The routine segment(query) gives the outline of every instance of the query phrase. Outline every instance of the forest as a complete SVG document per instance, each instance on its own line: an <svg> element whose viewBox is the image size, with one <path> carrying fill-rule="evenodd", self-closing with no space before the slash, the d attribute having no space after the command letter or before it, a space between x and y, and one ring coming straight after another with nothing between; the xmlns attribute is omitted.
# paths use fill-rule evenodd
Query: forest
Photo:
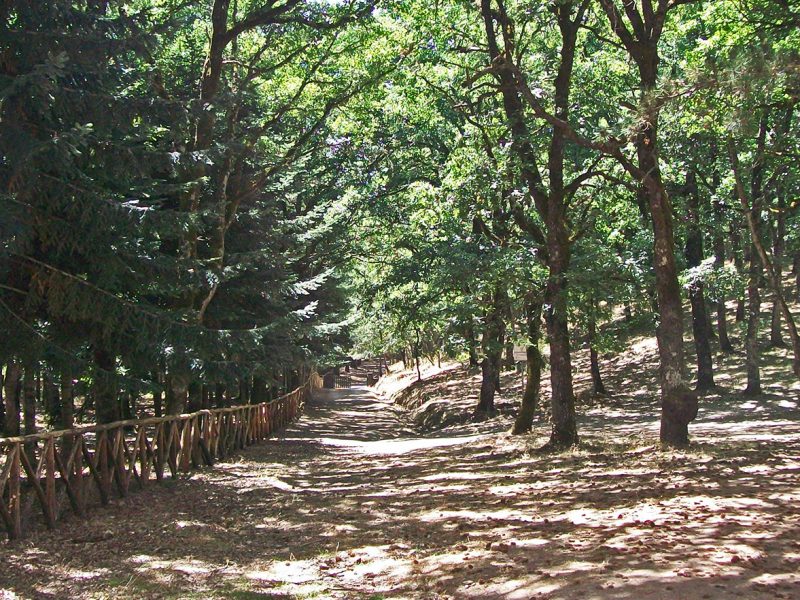
<svg viewBox="0 0 800 600"><path fill-rule="evenodd" d="M364 444L400 439L409 405L438 399L446 425L409 435L427 479L496 454L502 471L522 452L534 479L557 468L580 481L596 459L610 469L637 460L629 447L614 446L625 432L647 448L647 461L677 460L656 478L665 482L706 454L715 466L752 458L781 472L763 486L721 496L761 502L779 479L783 516L779 555L792 566L763 597L797 597L796 516L800 372L800 1L780 0L0 0L0 448L0 514L12 539L39 507L51 529L69 499L76 515L85 508L73 480L96 479L102 505L135 480L210 464L268 436L247 464L273 465L272 453L285 453L284 470L313 459L295 445L340 435ZM437 573L407 589L408 576L307 592L205 587L162 597L397 597L448 598L586 597L584 591L532 582L504 588L490 569L475 589ZM113 587L106 578L102 588L53 588L46 597L161 597L156 589ZM24 597L42 597L45 578L11 570L0 585ZM236 503L241 492L216 480L193 493ZM177 502L150 490L139 493L147 507L113 509L135 514ZM335 472L361 473L368 465L322 454ZM718 587L684 589L678 597L730 597ZM658 578L643 576L650 597L661 597ZM67 535L80 537L84 521L66 519ZM425 444L459 438L454 450ZM649 484L628 473L629 491ZM516 509L540 510L522 495ZM630 598L601 587L598 597ZM579 508L566 500L553 515ZM267 552L293 551L290 540ZM374 530L392 538L382 520ZM756 597L745 585L735 595ZM299 473L292 494L305 486Z"/></svg>

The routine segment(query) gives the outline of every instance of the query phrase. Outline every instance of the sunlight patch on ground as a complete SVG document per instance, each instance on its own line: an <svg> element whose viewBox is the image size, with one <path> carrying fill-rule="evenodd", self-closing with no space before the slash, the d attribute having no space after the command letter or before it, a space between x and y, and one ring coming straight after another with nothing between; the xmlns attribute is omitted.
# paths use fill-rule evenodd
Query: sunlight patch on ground
<svg viewBox="0 0 800 600"><path fill-rule="evenodd" d="M418 517L420 521L428 523L458 519L473 520L494 520L498 521L509 520L516 520L524 522L533 522L533 515L526 511L506 509L492 511L488 510L475 511L457 510L435 510L422 513Z"/></svg>
<svg viewBox="0 0 800 600"><path fill-rule="evenodd" d="M93 579L107 575L110 571L106 569L84 570L76 569L70 569L65 573L70 579L81 580L88 580Z"/></svg>
<svg viewBox="0 0 800 600"><path fill-rule="evenodd" d="M429 481L456 480L477 480L489 478L491 475L472 472L460 471L451 471L449 472L438 473L419 478L420 481Z"/></svg>
<svg viewBox="0 0 800 600"><path fill-rule="evenodd" d="M318 573L315 562L311 560L296 560L292 561L287 561L273 562L268 568L261 570L258 569L245 572L245 577L249 579L276 583L280 582L298 585L314 583L318 578Z"/></svg>
<svg viewBox="0 0 800 600"><path fill-rule="evenodd" d="M130 559L131 562L141 565L135 570L142 573L152 570L169 570L178 572L189 575L207 575L213 571L214 567L202 561L192 559L180 560L159 560L146 555L138 555Z"/></svg>
<svg viewBox="0 0 800 600"><path fill-rule="evenodd" d="M476 436L445 438L427 438L397 439L373 441L363 441L339 438L322 437L315 440L324 445L355 450L361 453L373 455L400 455L421 450L467 444L476 441L483 436Z"/></svg>

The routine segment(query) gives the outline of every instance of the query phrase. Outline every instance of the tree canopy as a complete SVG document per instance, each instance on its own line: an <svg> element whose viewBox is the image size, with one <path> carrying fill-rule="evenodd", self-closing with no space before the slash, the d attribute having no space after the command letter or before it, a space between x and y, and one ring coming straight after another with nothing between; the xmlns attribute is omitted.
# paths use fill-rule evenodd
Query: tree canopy
<svg viewBox="0 0 800 600"><path fill-rule="evenodd" d="M72 402L79 397L101 423L118 420L130 412L130 395L152 394L158 413L265 399L296 385L314 368L332 367L351 354L461 359L481 369L482 383L476 418L492 416L501 370L514 367L514 347L524 347L528 381L514 431L527 432L541 406L539 378L549 364L551 447L571 446L579 441L572 377L575 348L590 347L594 392L603 393L601 354L618 351L624 332L641 326L655 332L659 345L662 443L685 446L701 395L714 387L715 353L743 349L749 393L760 393L759 340L792 347L794 376L800 377L800 347L786 275L790 262L800 278L798 103L800 96L800 3L794 0L605 0L481 1L117 0L11 1L0 4L0 320L4 333L4 432L20 433L20 409L36 412L31 383L37 377L54 389L53 426L72 426ZM763 298L771 302L770 324L760 322ZM684 345L684 329L694 342L690 353Z"/></svg>

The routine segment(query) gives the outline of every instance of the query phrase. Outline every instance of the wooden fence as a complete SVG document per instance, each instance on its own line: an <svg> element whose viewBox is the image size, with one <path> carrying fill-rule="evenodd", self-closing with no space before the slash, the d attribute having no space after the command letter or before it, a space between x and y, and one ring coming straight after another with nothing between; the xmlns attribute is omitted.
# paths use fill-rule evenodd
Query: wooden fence
<svg viewBox="0 0 800 600"><path fill-rule="evenodd" d="M304 385L285 395L266 403L198 411L194 413L112 423L10 438L0 438L0 515L10 540L23 536L23 517L34 502L39 505L47 528L54 528L67 502L73 513L83 518L95 495L101 505L107 505L115 491L120 498L126 496L132 484L139 488L152 479L160 483L167 474L174 479L181 473L205 465L210 465L249 445L263 440L292 421L300 414L303 404L323 382L315 372Z"/></svg>

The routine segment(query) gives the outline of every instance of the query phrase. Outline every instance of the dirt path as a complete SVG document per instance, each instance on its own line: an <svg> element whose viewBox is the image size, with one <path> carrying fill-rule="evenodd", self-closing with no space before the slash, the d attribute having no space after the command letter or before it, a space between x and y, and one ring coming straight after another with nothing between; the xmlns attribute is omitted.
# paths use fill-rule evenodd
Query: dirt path
<svg viewBox="0 0 800 600"><path fill-rule="evenodd" d="M606 445L589 442L584 450L557 456L531 456L515 441L485 430L422 437L406 429L394 408L365 388L319 394L301 421L275 440L247 450L238 461L221 465L164 487L151 487L96 513L88 523L73 521L54 532L41 532L23 542L0 549L0 588L7 598L453 598L800 598L800 434L789 428L779 447L747 439L723 446L700 443L691 453L665 453L629 442Z"/></svg>

